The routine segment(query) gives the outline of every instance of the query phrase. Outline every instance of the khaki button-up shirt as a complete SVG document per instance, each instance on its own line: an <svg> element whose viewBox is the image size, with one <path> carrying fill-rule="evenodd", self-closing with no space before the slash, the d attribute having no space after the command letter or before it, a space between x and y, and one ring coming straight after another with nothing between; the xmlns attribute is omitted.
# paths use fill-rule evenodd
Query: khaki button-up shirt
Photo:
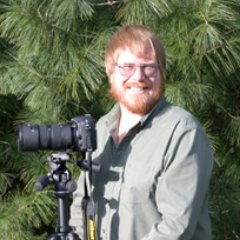
<svg viewBox="0 0 240 240"><path fill-rule="evenodd" d="M106 115L99 120L97 126L97 141L98 146L93 159L101 165L101 173L93 173L93 196L95 203L98 240L211 240L210 224L207 204L209 183L213 164L213 157L207 137L197 120L189 113L182 109L167 103L163 97L148 115L144 116L139 123L131 129L119 145L115 144L112 135L117 125L119 113L119 106L117 105ZM78 183L78 189L74 196L74 200L71 209L71 217L70 224L76 227L81 237L82 231L82 224L80 204L84 189L83 184L83 179L80 175Z"/></svg>

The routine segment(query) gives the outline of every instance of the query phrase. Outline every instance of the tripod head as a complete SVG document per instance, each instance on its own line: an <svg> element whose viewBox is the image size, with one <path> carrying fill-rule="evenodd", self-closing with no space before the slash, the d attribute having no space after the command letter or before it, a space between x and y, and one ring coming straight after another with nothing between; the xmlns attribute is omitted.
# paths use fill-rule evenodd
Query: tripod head
<svg viewBox="0 0 240 240"><path fill-rule="evenodd" d="M35 185L35 191L39 191L43 190L46 186L50 184L54 184L55 186L55 190L63 189L61 190L66 191L70 193L74 192L76 190L77 186L75 182L71 180L71 173L67 167L66 166L66 161L70 161L70 154L66 153L58 153L56 154L51 154L48 158L49 165L51 170L46 176L42 176Z"/></svg>

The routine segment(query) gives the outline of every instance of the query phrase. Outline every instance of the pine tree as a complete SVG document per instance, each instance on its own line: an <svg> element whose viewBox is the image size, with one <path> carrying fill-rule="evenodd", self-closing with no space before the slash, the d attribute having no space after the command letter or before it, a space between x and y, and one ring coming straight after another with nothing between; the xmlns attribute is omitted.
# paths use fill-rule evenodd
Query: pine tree
<svg viewBox="0 0 240 240"><path fill-rule="evenodd" d="M0 5L0 104L0 115L1 119L0 134L1 163L0 170L0 239L45 239L56 223L56 201L48 188L41 192L35 192L33 187L40 176L45 174L49 169L46 159L48 153L18 153L16 143L16 133L18 124L28 122L40 124L65 123L75 116L89 112L97 119L111 108L112 102L107 93L108 86L103 67L103 52L109 38L118 27L124 24L144 24L152 28L159 36L166 48L167 58L166 81L166 98L171 102L187 109L195 114L204 127L212 144L216 160L210 192L210 212L212 220L214 240L239 239L240 235L238 218L240 211L239 177L240 133L240 33L239 29L240 13L240 0L185 0L167 0L96 1L90 0L60 1L20 0L1 0ZM79 174L79 169L72 167L74 178Z"/></svg>
<svg viewBox="0 0 240 240"><path fill-rule="evenodd" d="M52 190L48 188L41 192L34 191L34 186L41 175L46 175L49 170L47 159L48 153L43 152L37 153L17 153L16 138L17 126L22 123L48 124L59 123L65 123L73 117L89 112L96 117L102 113L103 109L98 106L99 102L95 96L102 94L100 90L104 88L103 83L105 79L103 73L101 44L105 45L112 28L101 28L101 21L107 21L107 17L96 23L97 16L94 9L93 1L42 1L30 0L22 1L14 0L12 1L1 1L0 9L1 13L0 17L1 47L1 83L0 89L2 96L0 100L3 105L1 109L2 121L6 121L1 127L1 159L3 164L0 168L1 203L0 234L0 239L45 239L53 230L57 217L57 202L52 195ZM80 175L78 170L72 169L74 176Z"/></svg>

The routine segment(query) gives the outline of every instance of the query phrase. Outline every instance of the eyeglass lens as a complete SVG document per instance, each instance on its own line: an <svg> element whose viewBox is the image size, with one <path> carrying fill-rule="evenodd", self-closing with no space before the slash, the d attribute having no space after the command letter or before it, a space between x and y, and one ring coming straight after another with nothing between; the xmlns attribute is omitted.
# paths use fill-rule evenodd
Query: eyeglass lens
<svg viewBox="0 0 240 240"><path fill-rule="evenodd" d="M137 68L138 67L139 67L144 74L144 75L149 76L151 76L155 74L157 69L157 65L153 64L146 64L138 66L137 65L131 64L126 65L118 66L119 70L121 75L126 76L130 76L134 74Z"/></svg>

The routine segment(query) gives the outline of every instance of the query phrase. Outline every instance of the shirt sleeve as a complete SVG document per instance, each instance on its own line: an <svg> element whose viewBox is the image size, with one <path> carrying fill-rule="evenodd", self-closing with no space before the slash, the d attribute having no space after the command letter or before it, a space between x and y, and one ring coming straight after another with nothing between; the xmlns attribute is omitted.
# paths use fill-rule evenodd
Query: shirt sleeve
<svg viewBox="0 0 240 240"><path fill-rule="evenodd" d="M70 208L70 217L69 224L73 229L74 232L78 234L81 239L82 239L83 235L83 217L81 205L84 194L84 174L80 174L80 176L77 182L77 189L73 194L73 200L72 204Z"/></svg>
<svg viewBox="0 0 240 240"><path fill-rule="evenodd" d="M198 222L203 211L206 212L207 198L210 178L213 165L213 158L210 146L207 138L201 127L192 118L179 123L175 130L164 159L164 169L157 181L155 196L156 205L161 216L161 221L152 226L151 231L141 240L188 240L192 239ZM204 224L210 224L207 220Z"/></svg>

